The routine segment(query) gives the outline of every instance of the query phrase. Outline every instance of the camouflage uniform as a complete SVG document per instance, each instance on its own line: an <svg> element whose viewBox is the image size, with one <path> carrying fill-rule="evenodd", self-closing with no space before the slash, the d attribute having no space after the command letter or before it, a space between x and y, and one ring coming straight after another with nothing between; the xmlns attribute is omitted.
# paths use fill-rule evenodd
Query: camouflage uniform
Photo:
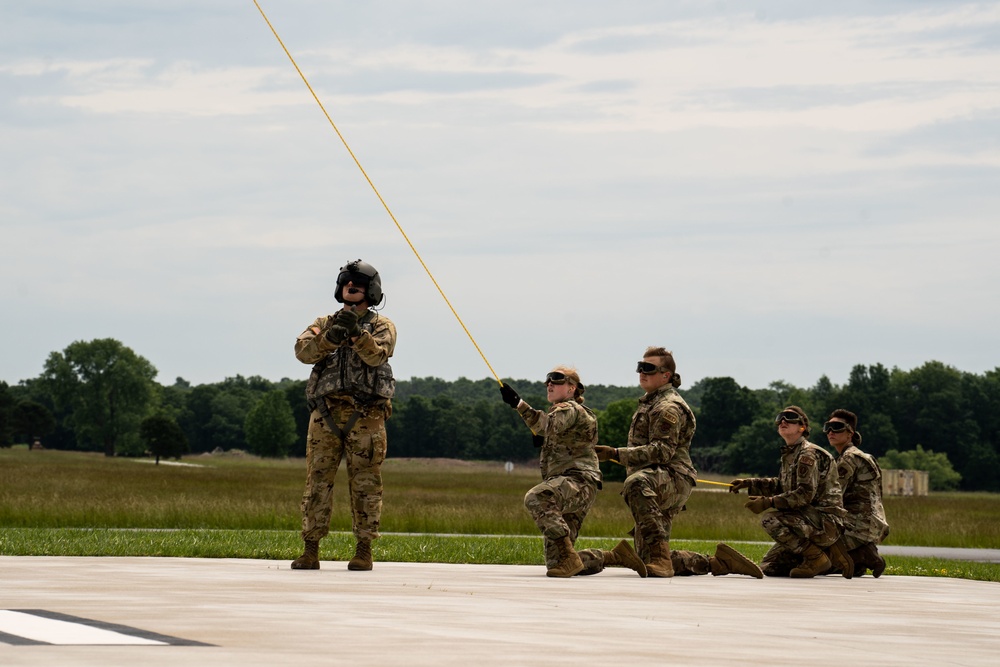
<svg viewBox="0 0 1000 667"><path fill-rule="evenodd" d="M622 493L635 521L633 533L636 552L644 562L650 561L649 545L670 539L673 518L682 510L694 487L697 474L690 457L690 445L696 426L694 414L679 393L671 385L667 385L641 397L628 434L628 445L617 449L620 463L626 467L627 476ZM600 549L578 552L585 565L584 574L592 574L604 568L604 554ZM685 552L678 557L671 553L671 561L682 565L677 574L702 573L689 571L689 564L697 560L691 552Z"/></svg>
<svg viewBox="0 0 1000 667"><path fill-rule="evenodd" d="M295 355L301 362L315 364L307 386L307 397L312 408L307 438L307 478L301 501L303 540L319 540L328 534L331 517L334 480L341 461L346 456L353 531L358 541L378 539L382 504L383 484L380 470L387 450L385 421L391 414L391 397L394 385L387 359L392 356L396 340L395 326L389 319L366 309L357 311L362 332L353 344L348 340L340 344L331 343L324 334L334 323L334 315L317 318L298 338L295 344ZM331 423L347 435L343 437L331 429Z"/></svg>
<svg viewBox="0 0 1000 667"><path fill-rule="evenodd" d="M594 502L601 483L599 463L593 447L597 444L597 421L593 411L574 400L554 404L547 413L534 409L522 401L517 409L522 418L534 434L542 434L544 438L540 454L540 468L543 481L528 491L524 499L524 505L543 535L546 566L552 570L560 560L556 543L567 535L574 544L584 520Z"/></svg>
<svg viewBox="0 0 1000 667"><path fill-rule="evenodd" d="M841 486L843 490L843 502L847 515L844 521L844 540L846 549L850 551L869 543L879 544L889 535L889 528L885 515L882 500L882 483L880 467L874 457L853 445L849 445L838 457L837 464Z"/></svg>
<svg viewBox="0 0 1000 667"><path fill-rule="evenodd" d="M764 574L771 576L785 576L802 562L801 553L812 543L824 549L833 544L842 535L845 512L843 507L838 472L832 456L825 450L802 437L790 445L782 446L779 478L747 478L749 496L773 496L775 511L763 513L761 521L763 528L776 542L765 555L761 565Z"/></svg>

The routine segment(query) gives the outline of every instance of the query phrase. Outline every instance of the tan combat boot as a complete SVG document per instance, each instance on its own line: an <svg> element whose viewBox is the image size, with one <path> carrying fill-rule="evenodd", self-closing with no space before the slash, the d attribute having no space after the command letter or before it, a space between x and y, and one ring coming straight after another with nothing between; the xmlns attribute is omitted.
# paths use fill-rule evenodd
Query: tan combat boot
<svg viewBox="0 0 1000 667"><path fill-rule="evenodd" d="M318 540L305 540L304 543L305 544L304 553L291 563L291 569L298 569L313 570L320 569L319 558L319 544Z"/></svg>
<svg viewBox="0 0 1000 667"><path fill-rule="evenodd" d="M555 543L559 553L559 561L551 568L547 570L546 576L551 577L558 577L562 578L574 576L584 569L583 563L579 556L574 549L570 538L567 534Z"/></svg>
<svg viewBox="0 0 1000 667"><path fill-rule="evenodd" d="M866 569L871 569L873 576L879 578L886 568L886 564L884 560L878 553L877 548L874 543L868 543L849 553L855 565L854 576L860 577L865 574Z"/></svg>
<svg viewBox="0 0 1000 667"><path fill-rule="evenodd" d="M755 563L733 548L723 543L718 543L715 554L710 559L711 572L715 577L730 574L739 574L748 575L759 579L763 579L763 572Z"/></svg>
<svg viewBox="0 0 1000 667"><path fill-rule="evenodd" d="M844 578L851 579L854 575L855 564L844 546L842 538L830 546L827 552L833 568L839 570Z"/></svg>
<svg viewBox="0 0 1000 667"><path fill-rule="evenodd" d="M811 578L817 575L823 574L831 569L832 563L825 553L816 544L811 544L801 553L804 559L801 565L791 570L789 574L790 578Z"/></svg>
<svg viewBox="0 0 1000 667"><path fill-rule="evenodd" d="M646 566L639 557L630 544L623 539L614 549L609 552L604 552L604 566L620 566L628 568L638 573L640 577L645 578L648 574Z"/></svg>
<svg viewBox="0 0 1000 667"><path fill-rule="evenodd" d="M371 549L371 542L368 540L358 540L354 557L349 562L347 566L349 570L360 571L367 571L373 569L373 561Z"/></svg>
<svg viewBox="0 0 1000 667"><path fill-rule="evenodd" d="M674 572L671 560L669 542L667 541L662 541L650 545L650 560L646 563L647 571L650 576L662 578L669 578L673 576Z"/></svg>

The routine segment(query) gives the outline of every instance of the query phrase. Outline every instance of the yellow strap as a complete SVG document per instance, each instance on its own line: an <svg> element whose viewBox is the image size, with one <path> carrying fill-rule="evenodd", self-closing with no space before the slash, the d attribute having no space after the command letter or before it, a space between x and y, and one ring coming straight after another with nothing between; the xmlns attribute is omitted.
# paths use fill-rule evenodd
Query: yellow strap
<svg viewBox="0 0 1000 667"><path fill-rule="evenodd" d="M339 130L289 51L285 46L283 42L258 2L254 0L256 7L279 43L337 135L396 226L399 231L455 317L499 384L502 382L453 306L426 265L407 235Z"/></svg>

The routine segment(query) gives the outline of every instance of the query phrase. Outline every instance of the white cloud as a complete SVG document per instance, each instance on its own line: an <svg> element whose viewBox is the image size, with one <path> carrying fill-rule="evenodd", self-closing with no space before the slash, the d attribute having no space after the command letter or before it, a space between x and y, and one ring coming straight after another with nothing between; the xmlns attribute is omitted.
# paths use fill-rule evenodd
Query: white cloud
<svg viewBox="0 0 1000 667"><path fill-rule="evenodd" d="M674 347L688 383L706 375L729 374L754 387L778 378L809 385L823 373L842 380L853 363L917 364L934 357L978 371L995 365L992 344L983 343L1000 325L990 308L999 281L996 176L1000 145L992 139L1000 113L1000 46L988 41L1000 23L1000 4L824 9L824 15L761 17L692 5L653 7L583 4L505 9L503 22L470 4L434 19L400 10L370 24L362 7L332 18L326 5L291 2L274 8L286 43L405 230L502 376L533 376L556 361L574 362L591 382L632 383L633 356L653 341ZM386 276L387 314L400 324L398 373L482 377L487 371L272 37L244 15L209 16L193 3L171 17L129 14L153 32L111 29L95 14L77 39L46 42L59 11L19 24L45 47L6 39L0 75L0 135L8 161L0 169L0 307L19 323L3 332L2 378L12 382L34 374L46 354L76 339L110 334L174 375L205 383L236 373L276 377L301 373L288 342L314 317L330 307L328 276L350 257L369 258ZM214 37L184 48L174 36L188 30ZM850 303L850 318L835 318L832 304ZM220 24L242 27L218 35Z"/></svg>

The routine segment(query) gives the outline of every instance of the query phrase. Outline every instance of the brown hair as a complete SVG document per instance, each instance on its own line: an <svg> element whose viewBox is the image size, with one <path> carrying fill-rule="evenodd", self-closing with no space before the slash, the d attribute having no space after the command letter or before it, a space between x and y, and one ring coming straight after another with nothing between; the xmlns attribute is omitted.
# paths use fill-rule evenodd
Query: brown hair
<svg viewBox="0 0 1000 667"><path fill-rule="evenodd" d="M856 414L845 409L837 409L833 411L828 419L838 418L845 422L852 430L852 443L856 445L861 445L861 436L857 429L857 423L858 419Z"/></svg>
<svg viewBox="0 0 1000 667"><path fill-rule="evenodd" d="M654 346L650 346L645 351L643 357L660 357L661 359L659 366L671 372L670 383L675 389L681 385L681 377L676 371L676 363L671 352L662 347Z"/></svg>
<svg viewBox="0 0 1000 667"><path fill-rule="evenodd" d="M560 372L567 376L568 381L575 386L573 398L578 403L583 404L584 400L583 395L585 391L585 386L581 381L578 371L572 367L562 365L558 365L551 370L554 372Z"/></svg>

